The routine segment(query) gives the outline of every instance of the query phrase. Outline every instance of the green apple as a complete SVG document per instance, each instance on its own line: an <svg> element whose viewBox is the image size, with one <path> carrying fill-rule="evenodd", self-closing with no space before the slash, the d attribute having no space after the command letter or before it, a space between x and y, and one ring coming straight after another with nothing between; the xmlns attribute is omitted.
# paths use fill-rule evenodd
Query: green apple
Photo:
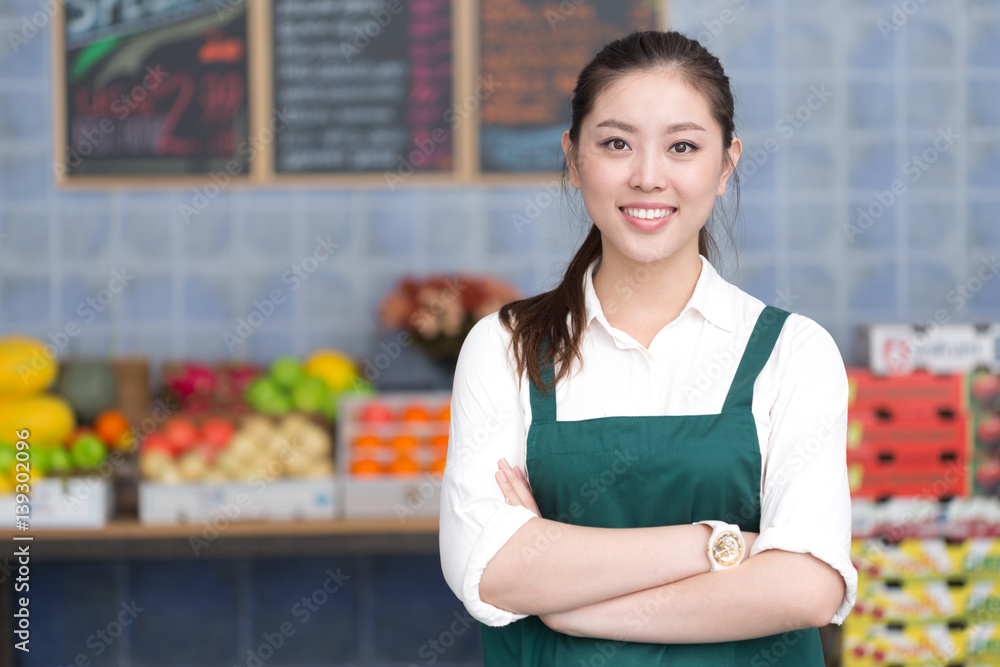
<svg viewBox="0 0 1000 667"><path fill-rule="evenodd" d="M262 377L253 381L246 387L244 396L248 404L255 410L259 412L264 412L263 406L267 405L284 396L284 392L280 386L270 378Z"/></svg>
<svg viewBox="0 0 1000 667"><path fill-rule="evenodd" d="M107 447L96 435L86 434L77 439L72 445L70 451L71 458L76 468L87 471L96 469L107 457Z"/></svg>
<svg viewBox="0 0 1000 667"><path fill-rule="evenodd" d="M49 473L51 463L51 455L52 449L44 447L33 447L30 451L30 466L33 473L36 470L43 474Z"/></svg>
<svg viewBox="0 0 1000 667"><path fill-rule="evenodd" d="M304 377L295 384L292 394L292 398L295 409L303 412L314 413L321 411L330 392L325 382L318 377Z"/></svg>
<svg viewBox="0 0 1000 667"><path fill-rule="evenodd" d="M64 475L70 472L73 466L69 452L65 449L60 447L52 450L49 459L49 469L48 471L50 475Z"/></svg>
<svg viewBox="0 0 1000 667"><path fill-rule="evenodd" d="M291 411L293 407L292 399L286 395L282 394L278 394L265 401L256 409L263 414L276 415L280 415L285 414Z"/></svg>
<svg viewBox="0 0 1000 667"><path fill-rule="evenodd" d="M299 359L291 355L283 355L276 358L272 363L270 370L270 377L281 386L290 389L294 387L304 376L304 369Z"/></svg>

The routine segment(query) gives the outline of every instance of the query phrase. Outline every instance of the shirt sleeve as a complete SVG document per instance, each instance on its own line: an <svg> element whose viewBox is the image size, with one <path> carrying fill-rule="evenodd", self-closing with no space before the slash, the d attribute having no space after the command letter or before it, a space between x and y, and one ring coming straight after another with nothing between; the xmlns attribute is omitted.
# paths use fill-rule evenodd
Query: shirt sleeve
<svg viewBox="0 0 1000 667"><path fill-rule="evenodd" d="M776 348L777 395L771 409L771 426L763 479L760 534L751 551L750 556L768 549L810 554L830 565L844 577L846 594L831 623L842 624L854 605L857 587L857 573L850 559L851 533L851 504L846 462L846 444L848 383L843 361L832 337L812 320L793 314L787 321Z"/></svg>
<svg viewBox="0 0 1000 667"><path fill-rule="evenodd" d="M479 320L465 340L457 364L452 396L448 456L441 489L440 548L443 574L447 583L472 616L486 625L502 626L524 617L482 602L479 593L479 583L487 564L514 533L535 514L525 508L506 504L495 478L499 458L504 457L513 466L525 466L525 421L512 354L508 361L507 348L510 337L500 323L497 314Z"/></svg>

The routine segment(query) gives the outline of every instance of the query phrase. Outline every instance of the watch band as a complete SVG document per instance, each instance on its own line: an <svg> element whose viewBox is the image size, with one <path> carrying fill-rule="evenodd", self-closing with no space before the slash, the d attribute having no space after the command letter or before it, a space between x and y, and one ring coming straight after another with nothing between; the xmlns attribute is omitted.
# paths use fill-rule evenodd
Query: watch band
<svg viewBox="0 0 1000 667"><path fill-rule="evenodd" d="M706 548L711 567L713 572L732 568L739 564L744 558L746 554L746 546L739 527L735 525L713 520L708 520L695 523L709 525L713 529Z"/></svg>

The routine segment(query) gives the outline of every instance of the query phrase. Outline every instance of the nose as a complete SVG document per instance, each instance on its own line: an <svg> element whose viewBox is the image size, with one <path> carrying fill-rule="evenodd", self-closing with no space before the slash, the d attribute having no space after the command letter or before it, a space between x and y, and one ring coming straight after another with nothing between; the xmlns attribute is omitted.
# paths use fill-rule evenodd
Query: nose
<svg viewBox="0 0 1000 667"><path fill-rule="evenodd" d="M667 161L655 151L638 151L634 154L632 162L632 171L629 184L632 188L648 192L663 190L667 188L669 182Z"/></svg>

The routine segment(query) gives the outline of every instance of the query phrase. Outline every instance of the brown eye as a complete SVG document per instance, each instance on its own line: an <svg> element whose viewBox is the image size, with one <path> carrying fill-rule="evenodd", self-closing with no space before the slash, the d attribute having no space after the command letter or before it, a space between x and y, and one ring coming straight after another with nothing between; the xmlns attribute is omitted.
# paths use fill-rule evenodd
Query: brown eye
<svg viewBox="0 0 1000 667"><path fill-rule="evenodd" d="M627 146L626 142L621 139L613 139L611 146L616 150L624 150Z"/></svg>
<svg viewBox="0 0 1000 667"><path fill-rule="evenodd" d="M688 142L679 142L672 147L672 148L675 153L680 154L688 154L695 151L696 147L692 144Z"/></svg>

